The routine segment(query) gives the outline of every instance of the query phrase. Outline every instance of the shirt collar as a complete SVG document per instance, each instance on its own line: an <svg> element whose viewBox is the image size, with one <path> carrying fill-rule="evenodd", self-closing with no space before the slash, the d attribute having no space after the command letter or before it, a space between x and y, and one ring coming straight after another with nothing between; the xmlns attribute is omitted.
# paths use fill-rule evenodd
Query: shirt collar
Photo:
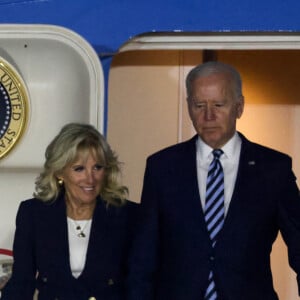
<svg viewBox="0 0 300 300"><path fill-rule="evenodd" d="M230 160L234 158L235 156L239 154L241 147L241 139L238 134L236 131L235 133L231 139L221 148L225 154L220 158L224 157L228 158ZM212 153L213 149L209 146L202 140L200 136L198 136L196 143L196 148L199 155L200 161L205 161L212 158Z"/></svg>

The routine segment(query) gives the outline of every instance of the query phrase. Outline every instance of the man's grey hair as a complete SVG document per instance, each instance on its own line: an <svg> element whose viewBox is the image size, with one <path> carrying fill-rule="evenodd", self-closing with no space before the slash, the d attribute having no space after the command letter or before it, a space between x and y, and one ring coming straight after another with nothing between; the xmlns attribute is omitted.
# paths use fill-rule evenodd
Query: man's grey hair
<svg viewBox="0 0 300 300"><path fill-rule="evenodd" d="M228 64L222 62L216 61L211 61L196 66L189 72L186 78L186 85L187 99L190 99L192 91L192 84L194 80L200 77L206 77L213 74L219 74L217 73L227 74L232 85L234 95L237 99L242 96L243 96L242 91L242 80L239 72L235 68Z"/></svg>

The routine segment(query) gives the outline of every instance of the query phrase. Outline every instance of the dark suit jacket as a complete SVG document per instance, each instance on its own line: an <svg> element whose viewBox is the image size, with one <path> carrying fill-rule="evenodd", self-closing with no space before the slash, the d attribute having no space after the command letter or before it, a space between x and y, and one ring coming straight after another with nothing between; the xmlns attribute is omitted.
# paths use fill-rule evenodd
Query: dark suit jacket
<svg viewBox="0 0 300 300"><path fill-rule="evenodd" d="M35 287L39 290L39 300L88 300L92 295L95 299L108 300L116 300L125 299L125 278L127 271L126 261L134 225L134 218L137 205L129 202L124 206L119 208L111 206L107 208L105 203L100 199L98 199L93 218L87 254L85 268L78 279L72 277L69 260L68 236L65 203L62 196L51 204L46 204L37 199L33 199L22 202L17 213L16 228L13 250L14 258L13 275L3 291L1 300L32 300ZM38 271L37 279L35 277Z"/></svg>
<svg viewBox="0 0 300 300"><path fill-rule="evenodd" d="M237 179L227 216L215 247L213 250L206 227L198 189L196 165L196 137L190 140L165 149L149 157L147 161L142 198L142 215L137 239L131 257L130 287L129 300L165 299L180 300L201 300L207 287L209 271L213 270L217 287L222 300L273 300L278 299L273 287L270 265L270 254L274 240L280 230L289 249L289 261L293 269L300 275L300 202L297 185L291 167L291 159L286 155L251 142L241 135L242 145Z"/></svg>

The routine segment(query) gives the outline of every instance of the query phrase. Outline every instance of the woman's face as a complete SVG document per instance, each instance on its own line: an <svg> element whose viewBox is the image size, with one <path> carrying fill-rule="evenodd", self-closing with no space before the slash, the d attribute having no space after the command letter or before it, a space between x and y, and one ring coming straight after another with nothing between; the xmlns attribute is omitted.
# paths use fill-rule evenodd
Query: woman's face
<svg viewBox="0 0 300 300"><path fill-rule="evenodd" d="M104 166L100 162L96 160L95 155L94 156L91 151L87 156L80 157L74 162L64 168L62 173L59 177L63 179L66 193L66 198L71 202L76 205L85 205L94 204L95 201L101 190L105 176L105 170Z"/></svg>

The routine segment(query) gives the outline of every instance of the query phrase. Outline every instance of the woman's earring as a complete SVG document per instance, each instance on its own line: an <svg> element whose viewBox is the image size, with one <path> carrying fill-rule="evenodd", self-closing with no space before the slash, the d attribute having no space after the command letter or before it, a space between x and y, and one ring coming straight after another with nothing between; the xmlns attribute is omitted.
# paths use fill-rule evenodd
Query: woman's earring
<svg viewBox="0 0 300 300"><path fill-rule="evenodd" d="M64 182L63 179L59 178L58 179L57 183L58 181L58 185L62 186Z"/></svg>

